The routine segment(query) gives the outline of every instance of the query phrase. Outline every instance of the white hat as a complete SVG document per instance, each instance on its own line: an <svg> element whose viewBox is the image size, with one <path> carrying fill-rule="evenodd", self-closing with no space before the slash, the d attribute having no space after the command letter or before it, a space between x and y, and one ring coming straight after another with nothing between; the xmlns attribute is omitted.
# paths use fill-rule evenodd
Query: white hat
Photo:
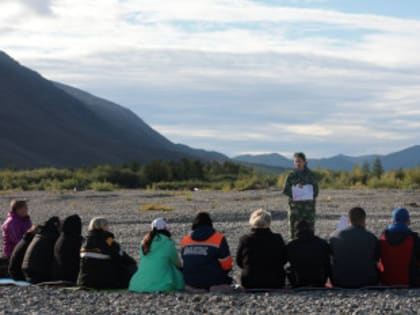
<svg viewBox="0 0 420 315"><path fill-rule="evenodd" d="M169 228L167 224L164 220L163 218L158 218L154 220L153 221L151 225L152 230L156 229L157 230L169 230Z"/></svg>

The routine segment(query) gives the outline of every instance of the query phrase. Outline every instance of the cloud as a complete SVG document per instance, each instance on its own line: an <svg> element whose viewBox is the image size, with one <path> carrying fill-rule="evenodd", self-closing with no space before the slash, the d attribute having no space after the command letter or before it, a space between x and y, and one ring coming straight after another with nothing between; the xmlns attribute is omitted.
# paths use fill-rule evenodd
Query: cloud
<svg viewBox="0 0 420 315"><path fill-rule="evenodd" d="M418 142L420 86L420 61L419 20L367 14L351 14L325 9L291 8L283 1L283 6L269 5L260 2L240 0L123 0L84 1L80 0L56 0L52 1L9 1L0 3L0 37L2 48L23 63L41 72L49 78L80 87L129 107L173 141L220 151L233 155L243 152L292 152L303 148L313 156L340 153L354 154L394 150ZM22 17L22 10L33 12Z"/></svg>

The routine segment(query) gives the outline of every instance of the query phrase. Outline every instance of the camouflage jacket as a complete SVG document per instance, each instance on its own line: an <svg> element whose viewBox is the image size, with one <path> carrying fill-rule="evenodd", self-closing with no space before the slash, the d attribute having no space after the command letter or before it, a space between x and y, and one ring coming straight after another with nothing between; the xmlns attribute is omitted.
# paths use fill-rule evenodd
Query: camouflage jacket
<svg viewBox="0 0 420 315"><path fill-rule="evenodd" d="M287 195L289 198L289 202L292 202L292 187L300 184L303 185L312 185L314 190L314 197L315 199L318 195L319 191L317 180L314 173L308 168L305 168L302 172L298 172L295 170L291 171L289 175L287 177L284 185L283 194Z"/></svg>

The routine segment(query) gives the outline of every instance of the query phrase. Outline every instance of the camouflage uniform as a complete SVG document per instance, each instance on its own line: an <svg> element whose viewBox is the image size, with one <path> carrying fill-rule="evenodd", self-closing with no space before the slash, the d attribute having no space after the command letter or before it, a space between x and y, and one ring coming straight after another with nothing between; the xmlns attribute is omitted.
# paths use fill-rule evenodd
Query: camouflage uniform
<svg viewBox="0 0 420 315"><path fill-rule="evenodd" d="M289 235L291 239L295 239L295 224L301 220L305 219L313 229L315 232L315 213L316 203L315 199L318 195L319 190L316 178L313 172L306 168L302 171L293 170L288 176L285 182L283 193L289 197L289 204L290 208L288 212L289 224ZM292 194L292 187L300 184L303 185L312 185L314 190L314 201L293 201Z"/></svg>

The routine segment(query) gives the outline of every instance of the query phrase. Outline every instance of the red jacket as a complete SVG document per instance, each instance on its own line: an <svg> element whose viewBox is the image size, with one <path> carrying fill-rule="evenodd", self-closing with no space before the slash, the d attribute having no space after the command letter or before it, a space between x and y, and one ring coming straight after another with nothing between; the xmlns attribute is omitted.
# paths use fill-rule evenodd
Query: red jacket
<svg viewBox="0 0 420 315"><path fill-rule="evenodd" d="M379 266L381 283L384 285L395 286L418 286L420 282L419 264L418 261L420 257L420 242L417 234L410 231L407 232L391 231L386 230L380 237L380 257Z"/></svg>

